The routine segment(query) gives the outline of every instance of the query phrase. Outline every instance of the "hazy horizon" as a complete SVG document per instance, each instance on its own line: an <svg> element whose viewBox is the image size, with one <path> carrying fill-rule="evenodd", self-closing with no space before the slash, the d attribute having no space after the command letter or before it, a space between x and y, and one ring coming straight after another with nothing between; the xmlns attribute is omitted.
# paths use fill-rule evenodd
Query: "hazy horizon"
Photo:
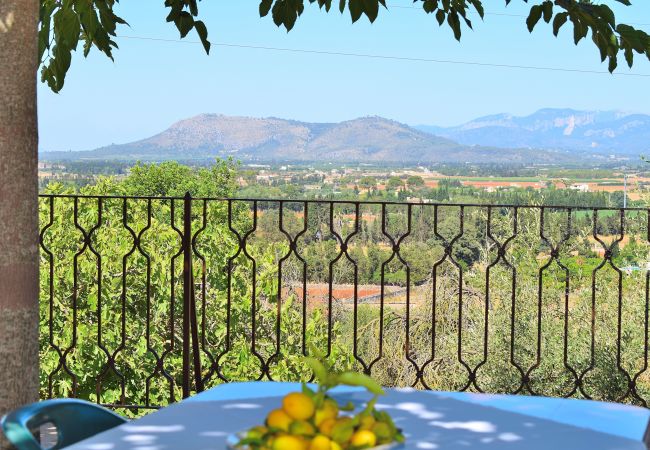
<svg viewBox="0 0 650 450"><path fill-rule="evenodd" d="M209 28L213 49L208 57L191 34L186 41L178 42L178 31L165 22L166 10L153 0L117 4L118 12L128 19L130 27L119 27L114 63L93 51L86 61L76 53L63 93L55 94L39 83L40 150L88 150L113 142L128 142L157 133L177 120L208 111L218 111L228 115L295 118L310 122L336 122L375 114L409 124L452 125L497 112L525 115L547 106L585 110L630 110L650 114L646 96L647 77L629 76L650 74L650 62L637 56L632 72L622 62L616 74L568 72L562 70L607 71L592 43L584 42L574 47L568 25L555 39L548 24L542 24L531 34L525 29L525 16L530 5L513 3L506 9L502 4L491 4L484 21L473 17L475 31L466 31L458 44L448 29L438 27L434 17L423 13L406 0L393 0L372 26L364 19L352 26L348 15L319 12L317 5L306 5L305 14L290 33L277 28L269 18L258 18L258 1L201 3L201 16ZM612 3L620 21L645 22L639 18L650 17L650 1L627 7ZM274 48L436 60L426 62L272 50ZM478 65L473 64L549 67L559 69L552 71Z"/></svg>
<svg viewBox="0 0 650 450"><path fill-rule="evenodd" d="M373 114L355 117L334 122L320 121L309 121L294 117L266 116L259 116L242 114L232 115L219 112L206 112L200 113L187 117L180 118L164 126L157 131L149 135L141 136L129 141L119 142L107 142L92 148L74 149L44 149L39 146L39 154L43 153L62 152L90 151L107 146L114 145L119 145L133 142L148 138L166 130L175 124L182 121L206 115L229 116L243 117L261 119L276 119L299 122L320 124L331 123L340 123L368 117L378 117L389 120L398 122L413 128L424 127L432 127L453 128L478 119L492 116L505 115L519 118L533 115L541 111L548 110L573 110L577 112L612 113L616 113L626 115L640 114L645 115L650 115L642 112L622 110L581 110L574 108L567 107L563 108L543 107L529 113L520 115L511 113L507 111L497 111L484 115L472 118L464 122L447 125L443 125L435 123L406 123L394 118Z"/></svg>

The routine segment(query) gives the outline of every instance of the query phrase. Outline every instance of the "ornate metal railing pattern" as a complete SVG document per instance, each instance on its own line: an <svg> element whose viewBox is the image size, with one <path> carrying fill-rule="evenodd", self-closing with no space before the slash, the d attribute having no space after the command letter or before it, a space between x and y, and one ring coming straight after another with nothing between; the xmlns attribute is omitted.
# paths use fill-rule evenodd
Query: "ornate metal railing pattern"
<svg viewBox="0 0 650 450"><path fill-rule="evenodd" d="M192 198L189 194L184 197L148 197L40 195L42 395L83 397L118 408L156 408L222 382L237 380L312 379L299 357L320 352L336 365L354 368L377 377L383 384L410 385L421 388L607 399L646 406L650 395L648 367L648 318L650 275L650 210L519 205L447 204L316 200Z"/></svg>

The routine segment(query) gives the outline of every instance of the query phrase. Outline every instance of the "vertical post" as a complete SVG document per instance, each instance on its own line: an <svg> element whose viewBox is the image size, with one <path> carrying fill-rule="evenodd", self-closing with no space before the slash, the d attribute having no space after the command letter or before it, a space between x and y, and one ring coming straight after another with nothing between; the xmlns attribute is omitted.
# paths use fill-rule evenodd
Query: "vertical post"
<svg viewBox="0 0 650 450"><path fill-rule="evenodd" d="M190 318L192 313L191 302L191 297L193 288L192 283L193 283L191 271L191 255L192 251L191 246L191 195L188 191L184 197L183 232L182 246L183 250L183 333L182 337L183 341L182 356L182 394L183 398L189 397L191 381L190 374L191 357L190 336Z"/></svg>
<svg viewBox="0 0 650 450"><path fill-rule="evenodd" d="M191 327L192 353L193 357L195 389L197 393L203 392L204 388L201 366L198 333L198 323L196 303L193 270L191 270L192 289L191 292L191 315L190 319Z"/></svg>

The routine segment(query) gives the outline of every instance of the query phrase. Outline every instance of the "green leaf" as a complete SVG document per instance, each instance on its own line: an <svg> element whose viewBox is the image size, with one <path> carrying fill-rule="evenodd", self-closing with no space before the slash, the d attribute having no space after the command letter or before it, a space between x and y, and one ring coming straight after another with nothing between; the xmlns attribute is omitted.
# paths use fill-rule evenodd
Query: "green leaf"
<svg viewBox="0 0 650 450"><path fill-rule="evenodd" d="M627 47L624 51L624 55L627 63L630 68L633 66L634 55L633 52L632 48Z"/></svg>
<svg viewBox="0 0 650 450"><path fill-rule="evenodd" d="M439 25L442 26L443 22L444 23L446 16L445 12L443 10L439 9L436 13L436 20L437 20Z"/></svg>
<svg viewBox="0 0 650 450"><path fill-rule="evenodd" d="M378 15L379 8L379 4L378 0L362 0L362 5L365 13L371 23L375 21Z"/></svg>
<svg viewBox="0 0 650 450"><path fill-rule="evenodd" d="M334 441L341 443L348 441L354 432L354 428L355 424L351 419L347 421L340 421L336 423L332 429L331 436Z"/></svg>
<svg viewBox="0 0 650 450"><path fill-rule="evenodd" d="M183 10L174 20L174 21L180 33L181 38L183 38L191 31L195 24L194 19L191 14Z"/></svg>
<svg viewBox="0 0 650 450"><path fill-rule="evenodd" d="M338 406L341 411L354 411L355 407L354 403L353 403L349 401L348 403L342 406Z"/></svg>
<svg viewBox="0 0 650 450"><path fill-rule="evenodd" d="M259 11L260 17L264 17L267 16L273 4L273 0L261 0L259 7Z"/></svg>
<svg viewBox="0 0 650 450"><path fill-rule="evenodd" d="M272 16L274 23L278 26L284 25L285 29L289 31L293 28L300 12L302 13L301 2L297 4L289 0L276 0L272 8Z"/></svg>
<svg viewBox="0 0 650 450"><path fill-rule="evenodd" d="M542 17L543 9L541 5L534 5L531 9L528 17L526 21L527 27L530 33L533 31L536 25Z"/></svg>
<svg viewBox="0 0 650 450"><path fill-rule="evenodd" d="M438 9L438 5L436 1L434 0L425 0L422 5L423 9L426 13L431 13L437 10Z"/></svg>
<svg viewBox="0 0 650 450"><path fill-rule="evenodd" d="M553 5L552 1L548 0L547 0L542 4L543 14L543 18L546 23L550 22L553 16Z"/></svg>
<svg viewBox="0 0 650 450"><path fill-rule="evenodd" d="M204 21L195 21L194 26L205 50L208 55L210 50L211 44L208 40L208 33L207 28L203 22Z"/></svg>
<svg viewBox="0 0 650 450"><path fill-rule="evenodd" d="M481 18L482 20L484 17L484 9L480 0L470 0L470 1Z"/></svg>
<svg viewBox="0 0 650 450"><path fill-rule="evenodd" d="M361 16L363 14L363 10L361 0L349 0L348 7L352 21L353 23L357 21Z"/></svg>
<svg viewBox="0 0 650 450"><path fill-rule="evenodd" d="M609 58L609 62L608 69L610 73L614 72L618 65L617 57L615 55L611 55Z"/></svg>
<svg viewBox="0 0 650 450"><path fill-rule="evenodd" d="M306 357L305 360L306 364L311 368L319 382L323 384L326 384L328 380L328 371L324 364L317 359L312 357Z"/></svg>
<svg viewBox="0 0 650 450"><path fill-rule="evenodd" d="M557 37L558 34L561 27L567 22L568 18L568 13L564 12L565 13L560 13L556 15L553 21L553 34Z"/></svg>
<svg viewBox="0 0 650 450"><path fill-rule="evenodd" d="M594 5L595 10L596 10L603 19L605 19L610 26L614 27L616 21L614 13L607 5Z"/></svg>
<svg viewBox="0 0 650 450"><path fill-rule="evenodd" d="M456 12L453 9L452 12L447 15L447 22L454 34L456 40L460 41L461 35L461 28L460 21Z"/></svg>
<svg viewBox="0 0 650 450"><path fill-rule="evenodd" d="M338 376L339 383L344 385L365 387L369 391L374 394L383 396L384 392L381 386L375 380L368 376L364 374L353 372L343 372Z"/></svg>

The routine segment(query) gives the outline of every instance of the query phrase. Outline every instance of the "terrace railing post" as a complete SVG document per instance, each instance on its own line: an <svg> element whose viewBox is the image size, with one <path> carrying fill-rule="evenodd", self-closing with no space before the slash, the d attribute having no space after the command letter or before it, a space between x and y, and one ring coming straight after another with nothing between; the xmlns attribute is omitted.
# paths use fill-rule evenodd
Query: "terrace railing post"
<svg viewBox="0 0 650 450"><path fill-rule="evenodd" d="M183 241L182 241L184 265L183 266L183 378L182 382L183 398L187 398L190 394L191 390L191 365L193 361L194 368L195 388L197 392L203 391L203 384L200 359L198 335L198 328L196 312L196 306L193 271L192 264L192 228L191 223L192 217L192 199L191 195L188 191L184 197L183 232Z"/></svg>
<svg viewBox="0 0 650 450"><path fill-rule="evenodd" d="M183 232L183 238L182 242L183 252L183 321L182 378L182 394L183 398L189 397L191 386L190 370L191 360L190 333L190 323L192 312L191 301L193 285L191 253L192 255L191 240L191 205L192 199L191 195L188 191L184 197Z"/></svg>

